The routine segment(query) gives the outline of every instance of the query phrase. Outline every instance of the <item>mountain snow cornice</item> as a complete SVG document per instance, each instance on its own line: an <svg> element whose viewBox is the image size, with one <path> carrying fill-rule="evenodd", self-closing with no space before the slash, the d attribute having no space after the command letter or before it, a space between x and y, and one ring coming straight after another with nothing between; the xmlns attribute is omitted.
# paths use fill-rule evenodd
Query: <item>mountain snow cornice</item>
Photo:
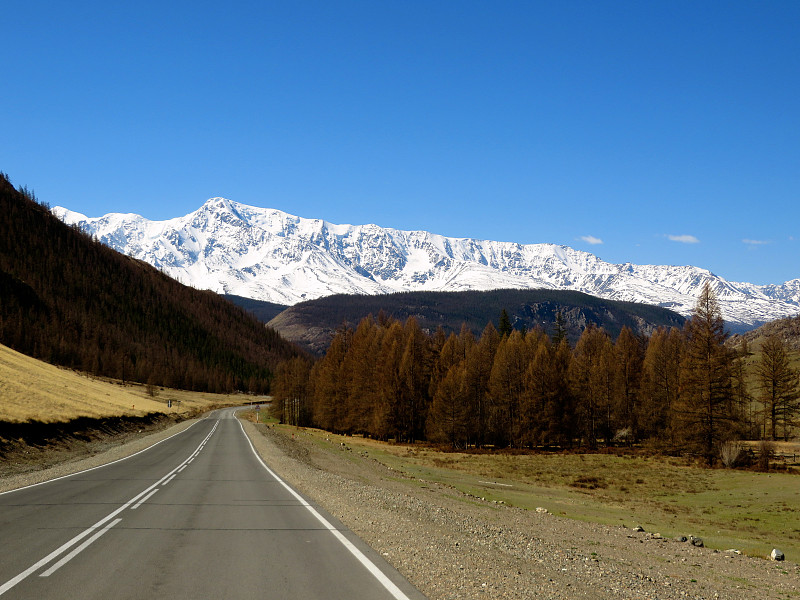
<svg viewBox="0 0 800 600"><path fill-rule="evenodd" d="M732 331L747 330L773 319L797 315L800 311L800 279L769 286L729 282L704 269L690 266L662 266L607 263L587 252L552 244L522 244L446 237L423 231L403 231L371 225L335 225L321 220L296 217L277 210L247 206L222 198L211 198L192 214L164 221L150 221L136 214L110 214L93 219L57 206L53 211L64 223L75 224L110 247L147 262L184 283L198 288L285 304L291 304L332 294L378 294L402 291L448 291L540 288L574 290L609 299L645 303L670 308L688 317L705 282L709 281L718 295L723 315Z"/></svg>

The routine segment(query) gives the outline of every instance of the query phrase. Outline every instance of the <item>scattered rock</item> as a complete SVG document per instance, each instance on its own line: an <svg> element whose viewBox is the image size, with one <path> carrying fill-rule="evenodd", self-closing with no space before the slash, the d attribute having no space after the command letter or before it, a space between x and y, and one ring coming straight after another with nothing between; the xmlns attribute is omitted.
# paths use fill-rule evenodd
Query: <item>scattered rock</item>
<svg viewBox="0 0 800 600"><path fill-rule="evenodd" d="M699 547L704 547L704 543L702 538L691 536L689 538L690 543L694 546Z"/></svg>
<svg viewBox="0 0 800 600"><path fill-rule="evenodd" d="M784 553L778 549L773 549L770 555L770 558L775 561L783 561L785 558Z"/></svg>
<svg viewBox="0 0 800 600"><path fill-rule="evenodd" d="M545 513L545 514L549 512L548 509L547 509L543 507L538 507L535 509L537 513Z"/></svg>
<svg viewBox="0 0 800 600"><path fill-rule="evenodd" d="M684 543L688 541L688 538L685 536L679 536L675 538L675 541L679 542Z"/></svg>
<svg viewBox="0 0 800 600"><path fill-rule="evenodd" d="M637 526L633 528L633 531L638 532L643 532L645 531L642 526Z"/></svg>

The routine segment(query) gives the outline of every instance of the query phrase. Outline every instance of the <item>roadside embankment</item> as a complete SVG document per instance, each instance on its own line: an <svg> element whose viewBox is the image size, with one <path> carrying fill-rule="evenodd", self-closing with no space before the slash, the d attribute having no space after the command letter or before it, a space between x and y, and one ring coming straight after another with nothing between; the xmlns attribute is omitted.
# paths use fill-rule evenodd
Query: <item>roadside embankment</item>
<svg viewBox="0 0 800 600"><path fill-rule="evenodd" d="M129 456L187 428L197 419L182 420L175 416L161 415L151 415L143 418L79 419L71 423L40 424L0 423L0 492L38 483L99 466Z"/></svg>

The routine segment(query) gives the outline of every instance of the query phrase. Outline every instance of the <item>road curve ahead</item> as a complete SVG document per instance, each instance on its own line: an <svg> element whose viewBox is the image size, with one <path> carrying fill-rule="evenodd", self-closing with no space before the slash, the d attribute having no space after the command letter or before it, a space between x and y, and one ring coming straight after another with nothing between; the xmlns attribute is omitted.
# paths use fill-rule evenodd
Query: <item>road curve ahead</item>
<svg viewBox="0 0 800 600"><path fill-rule="evenodd" d="M421 600L425 598L365 544L319 507L313 506L278 478L257 456L231 408L214 412L184 431L124 460L39 485L0 494L0 599L217 599L267 598L272 599Z"/></svg>

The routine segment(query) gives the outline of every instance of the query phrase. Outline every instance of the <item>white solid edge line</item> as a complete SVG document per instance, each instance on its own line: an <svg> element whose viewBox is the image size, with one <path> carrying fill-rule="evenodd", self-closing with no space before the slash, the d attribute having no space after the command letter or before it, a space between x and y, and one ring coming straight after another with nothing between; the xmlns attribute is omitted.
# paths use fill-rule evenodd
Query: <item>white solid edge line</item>
<svg viewBox="0 0 800 600"><path fill-rule="evenodd" d="M176 471L181 465L186 463L188 458L179 465L169 472L156 482L132 498L127 502L96 523L66 542L61 546L13 578L0 585L0 596L9 590L25 579L34 572L59 556L68 549L115 517L115 516L131 506L153 489L162 484L162 482ZM216 429L218 421L203 442L209 439ZM179 432L177 435L184 432Z"/></svg>
<svg viewBox="0 0 800 600"><path fill-rule="evenodd" d="M251 450L265 470L273 477L294 497L329 531L340 541L343 545L387 590L396 600L410 600L406 594L401 590L365 555L337 529L273 471L264 461L255 449L251 441L247 435L241 422L237 419L244 436L250 446Z"/></svg>
<svg viewBox="0 0 800 600"><path fill-rule="evenodd" d="M32 488L63 479L86 473L98 469L127 460L147 451L164 442L176 436L186 432L203 419L198 419L187 428L155 443L131 455L103 464L73 473L57 477L11 490L0 492L0 496Z"/></svg>
<svg viewBox="0 0 800 600"><path fill-rule="evenodd" d="M123 519L119 518L104 526L104 528L98 531L91 537L41 574L40 577L48 577L53 573L63 566L80 553L110 529L120 522Z"/></svg>

